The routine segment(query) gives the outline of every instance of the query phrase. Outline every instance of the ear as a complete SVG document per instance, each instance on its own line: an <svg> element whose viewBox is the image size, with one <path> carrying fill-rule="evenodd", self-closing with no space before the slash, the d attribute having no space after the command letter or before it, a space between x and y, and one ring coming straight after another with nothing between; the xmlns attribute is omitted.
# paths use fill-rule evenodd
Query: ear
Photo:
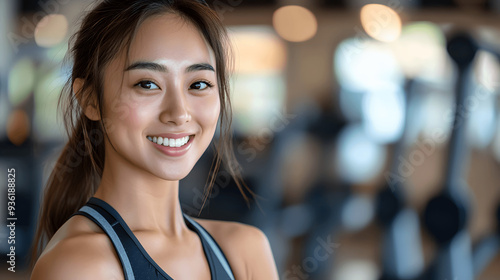
<svg viewBox="0 0 500 280"><path fill-rule="evenodd" d="M76 78L73 83L73 92L77 98L78 102L82 108L84 113L86 117L93 121L97 121L100 120L100 116L99 111L97 107L97 103L94 97L96 97L91 95L89 96L85 96L83 92L80 91L83 89L84 84L84 80L80 78ZM89 97L93 99L91 100L86 100L83 98L89 98ZM85 106L85 108L82 107Z"/></svg>

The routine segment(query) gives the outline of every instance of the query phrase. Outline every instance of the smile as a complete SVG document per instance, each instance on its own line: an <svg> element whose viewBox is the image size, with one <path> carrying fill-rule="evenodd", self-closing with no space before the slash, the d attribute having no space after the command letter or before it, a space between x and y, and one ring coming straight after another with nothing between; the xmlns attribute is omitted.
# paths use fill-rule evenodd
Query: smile
<svg viewBox="0 0 500 280"><path fill-rule="evenodd" d="M189 141L193 136L187 136L179 138L173 139L175 138L166 138L154 136L147 136L148 140L159 145L162 145L166 147L181 147L187 144Z"/></svg>
<svg viewBox="0 0 500 280"><path fill-rule="evenodd" d="M150 142L152 142L155 148L168 156L177 157L181 156L187 153L187 151L191 148L195 135L190 135L182 134L186 136L175 138L168 138L166 137L149 135L147 138ZM166 135L169 136L171 135Z"/></svg>

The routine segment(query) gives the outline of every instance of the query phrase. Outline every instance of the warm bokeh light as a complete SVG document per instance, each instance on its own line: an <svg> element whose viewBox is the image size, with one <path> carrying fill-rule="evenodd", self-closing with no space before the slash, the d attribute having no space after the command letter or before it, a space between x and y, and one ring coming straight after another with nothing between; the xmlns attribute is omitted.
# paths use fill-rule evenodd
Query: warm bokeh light
<svg viewBox="0 0 500 280"><path fill-rule="evenodd" d="M401 35L398 40L391 45L393 51L402 69L407 77L416 78L435 83L441 83L448 80L446 77L451 71L445 46L445 38L442 30L436 24L429 22L416 22L404 26Z"/></svg>
<svg viewBox="0 0 500 280"><path fill-rule="evenodd" d="M277 33L284 39L293 42L302 42L310 39L317 33L317 20L313 13L309 10L303 7L295 5L289 5L280 8L275 11L273 15L273 25Z"/></svg>
<svg viewBox="0 0 500 280"><path fill-rule="evenodd" d="M12 68L9 74L8 83L8 94L10 102L14 107L25 101L31 93L33 89L35 83L36 73L34 63L28 58L23 58L18 60Z"/></svg>
<svg viewBox="0 0 500 280"><path fill-rule="evenodd" d="M252 27L236 27L229 29L231 30L230 35L234 49L234 53L236 61L236 67L235 72L243 74L253 74L274 73L282 71L284 69L286 62L286 49L283 41L278 38L273 31L266 28Z"/></svg>
<svg viewBox="0 0 500 280"><path fill-rule="evenodd" d="M232 96L232 104L234 112L234 117L235 128L238 133L254 135L264 130L268 131L269 120L276 117L276 113L282 110L286 99L285 92L284 70L286 66L287 51L283 42L270 26L237 26L229 28L230 37L234 47L235 73L231 78ZM271 130L268 134L274 134Z"/></svg>
<svg viewBox="0 0 500 280"><path fill-rule="evenodd" d="M14 110L10 115L7 122L7 136L10 141L14 144L18 146L25 142L28 137L30 130L30 123L29 118L26 112L22 110Z"/></svg>
<svg viewBox="0 0 500 280"><path fill-rule="evenodd" d="M369 4L362 7L360 14L361 23L366 33L373 38L380 41L385 42L391 42L396 40L400 36L402 25L400 17L394 10L387 6L379 4Z"/></svg>
<svg viewBox="0 0 500 280"><path fill-rule="evenodd" d="M62 42L66 35L68 31L68 22L65 16L60 14L51 14L44 17L36 26L34 34L35 40L38 46L45 47L51 47L56 45Z"/></svg>

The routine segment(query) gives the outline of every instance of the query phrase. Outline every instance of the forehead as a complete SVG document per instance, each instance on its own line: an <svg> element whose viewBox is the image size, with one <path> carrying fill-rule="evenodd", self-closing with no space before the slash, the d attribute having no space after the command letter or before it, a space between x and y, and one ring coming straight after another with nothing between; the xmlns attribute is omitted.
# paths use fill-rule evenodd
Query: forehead
<svg viewBox="0 0 500 280"><path fill-rule="evenodd" d="M212 50L198 29L192 23L176 14L169 13L148 17L139 27L130 45L129 56L129 61L142 60L158 61L165 60L173 60L189 62L202 62L215 63L215 58Z"/></svg>

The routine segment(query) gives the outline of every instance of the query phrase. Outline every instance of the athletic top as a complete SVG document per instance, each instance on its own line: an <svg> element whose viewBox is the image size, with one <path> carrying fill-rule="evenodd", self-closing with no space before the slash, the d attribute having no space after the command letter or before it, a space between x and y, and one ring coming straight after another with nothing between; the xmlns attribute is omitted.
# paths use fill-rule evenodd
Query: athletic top
<svg viewBox="0 0 500 280"><path fill-rule="evenodd" d="M149 255L117 211L110 205L104 201L95 197L91 197L87 203L71 216L82 215L88 218L97 224L108 236L112 242L120 260L124 272L125 280L173 280ZM183 212L184 220L188 228L197 233L201 240L204 252L209 265L212 280L234 280L234 276L227 260L220 247L209 233L198 223L184 213Z"/></svg>

